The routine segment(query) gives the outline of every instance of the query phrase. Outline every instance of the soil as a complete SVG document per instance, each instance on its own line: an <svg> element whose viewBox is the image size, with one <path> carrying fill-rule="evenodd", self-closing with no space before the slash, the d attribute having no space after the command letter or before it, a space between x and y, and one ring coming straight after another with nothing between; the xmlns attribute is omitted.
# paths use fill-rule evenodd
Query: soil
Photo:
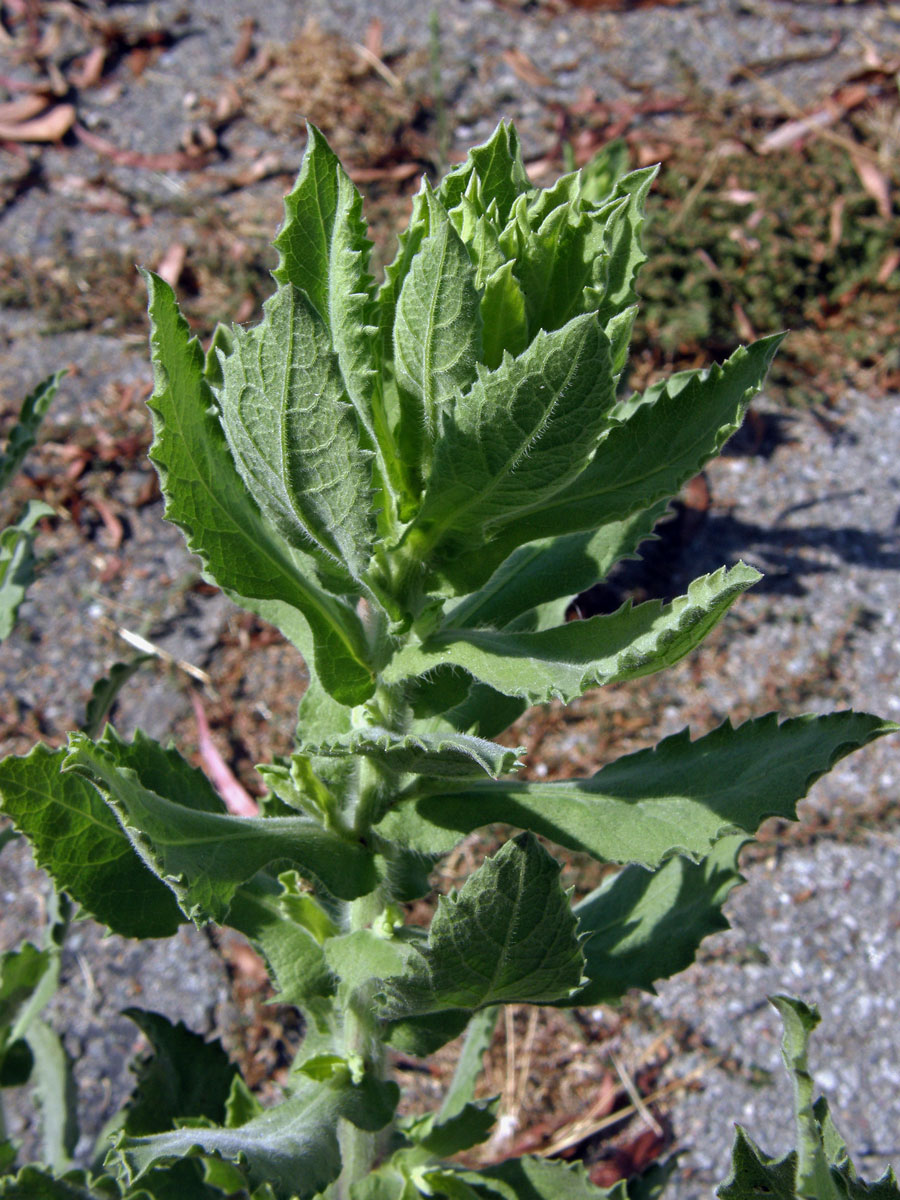
<svg viewBox="0 0 900 1200"><path fill-rule="evenodd" d="M678 593L694 575L744 557L767 576L695 655L665 676L530 713L515 734L550 778L582 773L689 723L696 732L776 708L788 715L852 705L900 720L900 673L897 353L895 164L900 128L894 76L900 63L900 14L878 3L567 3L563 0L443 0L436 33L429 8L388 0L121 4L85 2L5 5L0 89L45 97L45 116L74 105L75 124L56 142L0 142L0 421L10 419L24 393L52 369L70 369L35 451L0 512L7 519L31 496L46 499L59 514L40 527L40 574L0 655L1 749L22 754L38 738L57 745L81 720L93 680L131 652L122 631L147 637L162 653L122 692L113 717L126 735L138 725L196 757L199 744L189 689L198 688L219 751L249 789L257 789L252 763L288 750L305 670L289 646L204 583L177 530L166 524L147 451L149 375L137 261L168 272L200 334L219 318L252 321L267 290L271 236L302 151L304 116L322 127L362 188L382 263L421 173L439 171L506 116L517 122L534 179L542 183L613 136L624 136L634 163L662 158L666 220L699 229L709 193L758 193L766 163L803 165L825 144L858 194L873 265L867 278L831 280L821 302L796 309L804 352L759 402L749 426L684 496L662 539L583 604ZM725 1176L728 1121L738 1117L771 1153L785 1148L786 1087L778 1076L775 1025L764 996L785 989L819 1001L826 1019L817 1060L844 1135L868 1178L898 1146L900 951L896 748L886 739L816 785L798 829L769 829L730 910L736 931L707 943L699 964L652 997L567 1020L515 1011L498 1031L487 1082L503 1094L505 1144L493 1143L494 1154L574 1142L604 1184L676 1149L685 1149L670 1194L692 1200ZM153 946L127 943L80 922L67 943L62 988L49 1013L75 1057L87 1120L80 1155L128 1090L127 1058L140 1043L118 1010L135 1002L224 1037L256 1081L285 1061L299 1034L288 1013L259 1007L266 986L241 946L194 931ZM650 324L632 363L636 387L660 369L703 362L770 320L688 248L707 276L652 277ZM44 886L19 842L0 856L0 947L34 934ZM790 195L735 210L734 241L755 262L753 213L782 205L781 226L801 241L810 222ZM649 1097L654 1124L611 1118L627 1104L621 1073ZM806 240L838 253L843 209L834 195L822 233ZM848 336L885 339L867 361L847 354ZM451 1067L448 1054L427 1086L410 1070L410 1091L426 1099ZM29 1144L28 1105L19 1097L11 1128ZM766 158L766 138L812 116ZM666 303L683 317L676 334L661 336ZM570 883L592 886L584 861L566 865ZM709 169L685 176L691 156L709 156ZM573 1124L594 1111L594 1133Z"/></svg>

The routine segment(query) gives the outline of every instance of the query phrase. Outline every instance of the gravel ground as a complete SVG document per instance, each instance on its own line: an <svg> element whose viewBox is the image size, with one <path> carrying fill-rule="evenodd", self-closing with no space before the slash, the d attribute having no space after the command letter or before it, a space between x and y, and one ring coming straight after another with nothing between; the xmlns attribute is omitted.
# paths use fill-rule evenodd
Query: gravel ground
<svg viewBox="0 0 900 1200"><path fill-rule="evenodd" d="M717 939L703 963L660 989L658 1014L687 1022L710 1047L702 1092L686 1095L671 1111L676 1134L693 1147L670 1194L678 1200L705 1195L725 1171L720 1148L729 1120L739 1119L770 1153L787 1147L787 1086L779 1071L775 1015L764 1005L767 993L788 989L820 1003L825 1021L813 1055L849 1143L868 1175L885 1156L900 1158L900 1082L897 999L900 994L896 823L850 845L821 841L755 865L730 907L736 932ZM827 656L832 683L804 692L802 708L825 710L839 701L898 719L900 521L897 498L900 409L895 401L850 393L826 426L808 412L777 413L782 436L768 454L726 456L709 471L714 504L680 568L687 575L742 557L767 571L767 581L738 608L733 639L678 669L672 686L718 715L738 707L763 712L780 687L820 676ZM749 96L752 85L735 77L737 66L783 56L795 61L765 74L766 86L803 103L853 74L867 43L896 51L900 24L892 6L699 3L619 14L571 12L562 20L481 0L443 0L440 75L458 150L486 135L501 115L519 122L528 159L542 156L555 141L553 103L570 103L585 84L613 100L625 94L624 80L670 92L682 87L688 63L709 93ZM99 521L90 560L74 531L58 531L50 560L22 612L22 625L0 650L1 687L52 736L76 722L92 678L118 653L105 615L145 628L174 655L204 666L235 619L228 602L190 590L196 573L177 532L161 523L159 505L128 506L139 480L123 474L113 484L128 513L128 535L120 550L110 549ZM213 97L235 73L230 64L244 16L256 17L260 40L294 37L308 16L361 42L373 17L382 19L385 50L418 53L422 78L428 75L429 6L379 0L348 3L224 0L214 7L166 0L153 6L164 22L186 12L193 33L164 53L143 76L85 99L84 123L121 147L167 153L189 120L186 92ZM109 938L87 923L72 932L55 1016L80 1058L79 1080L95 1132L126 1086L123 1062L134 1046L134 1029L113 1014L130 1002L157 1008L206 1032L229 1024L225 970L199 933L142 947ZM60 236L82 254L103 245L126 249L135 260L155 262L173 240L195 238L189 212L173 210L142 222L69 204L63 183L98 172L92 152L80 146L45 152L46 188L34 188L0 215L0 236L8 251L50 256ZM114 390L147 380L146 352L98 332L42 337L39 318L5 313L0 328L3 400L11 406L29 384L61 363L77 363L51 419L72 430L104 413ZM886 739L843 764L816 788L809 805L827 814L896 812L897 746ZM40 885L27 857L12 845L0 859L0 945L14 945L34 916ZM162 673L125 696L119 722L165 736L187 711L185 693ZM195 183L179 175L106 165L104 177L126 188L174 198L188 211ZM235 162L269 148L296 166L300 151L239 121L223 136ZM710 1065L719 1054L775 1072L771 1088ZM513 51L525 52L539 72L525 83L510 64ZM278 182L260 184L258 195L278 213ZM102 584L111 556L121 557L120 583ZM675 705L664 717L666 733L684 722ZM808 58L830 45L833 29L845 35L830 55Z"/></svg>

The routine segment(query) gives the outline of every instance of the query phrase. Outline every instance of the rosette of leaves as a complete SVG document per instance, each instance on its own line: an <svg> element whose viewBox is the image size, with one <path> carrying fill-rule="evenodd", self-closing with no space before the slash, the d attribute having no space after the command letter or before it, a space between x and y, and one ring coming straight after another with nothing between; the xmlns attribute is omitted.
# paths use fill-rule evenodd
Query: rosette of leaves
<svg viewBox="0 0 900 1200"><path fill-rule="evenodd" d="M546 190L529 184L514 129L505 124L435 188L424 183L383 283L373 283L360 195L315 128L277 240L276 289L255 329L219 327L205 353L191 336L168 285L148 272L154 372L152 458L160 474L168 518L181 526L209 576L238 603L275 624L303 655L310 671L292 755L259 768L268 789L258 818L232 817L200 771L140 733L129 743L112 730L0 764L3 808L32 840L38 858L86 911L127 936L166 937L183 921L224 923L244 933L266 958L280 1000L303 1009L307 1030L281 1104L261 1110L238 1078L220 1076L215 1110L191 1108L173 1084L150 1126L126 1113L100 1177L79 1176L64 1195L169 1195L175 1171L179 1196L378 1200L604 1197L579 1168L531 1157L465 1173L451 1159L488 1138L497 1106L476 1096L481 1054L501 1004L606 1004L685 967L705 934L724 926L720 905L737 881L736 850L770 814L790 819L809 785L840 758L894 728L876 717L850 712L780 721L773 715L691 740L687 731L602 766L592 777L550 783L518 779L519 753L495 740L529 705L654 673L687 655L759 575L743 563L696 580L682 596L567 624L568 601L638 549L679 489L736 431L780 341L768 337L706 371L685 372L630 399L618 395L635 308L643 205L654 171L571 173ZM458 1071L439 1112L398 1120L388 1048L425 1056L469 1028ZM429 870L467 834L495 822L519 831L438 906L428 932L404 923L403 904L429 892ZM547 842L623 868L574 906ZM0 1196L47 1195L25 1173ZM192 1061L186 1042L176 1058L181 1079Z"/></svg>

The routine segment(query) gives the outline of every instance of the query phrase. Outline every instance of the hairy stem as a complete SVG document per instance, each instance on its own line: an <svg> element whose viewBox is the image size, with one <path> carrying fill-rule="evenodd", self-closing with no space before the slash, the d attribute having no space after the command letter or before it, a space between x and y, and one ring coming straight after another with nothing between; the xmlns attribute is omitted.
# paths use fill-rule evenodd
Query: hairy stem
<svg viewBox="0 0 900 1200"><path fill-rule="evenodd" d="M335 1200L349 1200L351 1186L369 1174L380 1158L383 1148L390 1140L392 1125L377 1133L363 1131L345 1119L341 1119L338 1127L342 1164L341 1174L335 1186ZM355 1003L349 1003L345 1009L343 1019L343 1052L345 1057L358 1056L363 1060L368 1075L384 1079L386 1072L386 1059L385 1050L371 1006L365 998ZM383 910L387 899L381 888L348 904L350 931L368 928Z"/></svg>

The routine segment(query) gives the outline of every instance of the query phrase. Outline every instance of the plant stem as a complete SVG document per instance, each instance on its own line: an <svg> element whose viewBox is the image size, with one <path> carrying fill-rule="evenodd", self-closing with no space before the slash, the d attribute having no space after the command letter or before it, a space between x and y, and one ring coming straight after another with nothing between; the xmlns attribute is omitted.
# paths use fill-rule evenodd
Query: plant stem
<svg viewBox="0 0 900 1200"><path fill-rule="evenodd" d="M341 1174L335 1186L335 1200L349 1200L351 1186L367 1176L378 1161L382 1148L390 1138L391 1125L377 1134L361 1130L346 1119L340 1119L339 1136L342 1165ZM363 1059L367 1074L378 1079L385 1078L386 1064L385 1051L371 1007L364 1001L346 1005L343 1016L343 1052L346 1057L357 1055ZM378 889L348 904L350 932L369 927L382 911L387 901L382 889Z"/></svg>

